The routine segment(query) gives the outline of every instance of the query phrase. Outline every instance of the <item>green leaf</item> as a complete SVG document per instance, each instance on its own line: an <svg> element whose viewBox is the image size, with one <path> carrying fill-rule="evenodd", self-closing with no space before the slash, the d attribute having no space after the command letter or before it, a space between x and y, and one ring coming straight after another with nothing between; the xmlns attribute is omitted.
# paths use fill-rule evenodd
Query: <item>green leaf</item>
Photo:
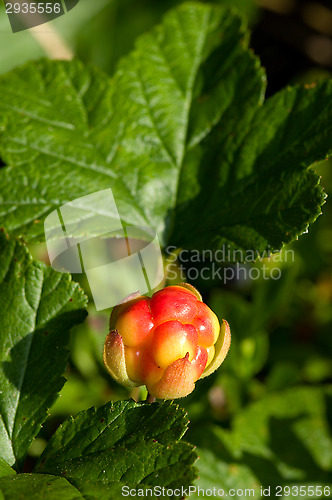
<svg viewBox="0 0 332 500"><path fill-rule="evenodd" d="M1 136L0 153L4 161L12 167L1 172L2 197L1 212L6 218L6 228L29 239L43 237L43 225L39 223L50 211L73 199L108 187L112 188L122 220L127 224L152 225L166 238L170 228L172 207L176 207L177 187L185 153L191 106L195 115L191 140L198 140L198 136L204 136L231 102L237 85L242 87L242 79L247 78L250 83L243 93L246 100L256 103L260 100L262 72L256 70L257 62L245 48L247 35L240 19L217 7L190 4L177 9L167 17L163 26L139 39L136 50L122 62L112 84L106 76L91 68L85 68L77 61L68 63L49 61L28 64L0 78L0 91L11 96L10 101L0 103L1 124L5 128ZM202 113L198 113L196 103L200 96L199 88L204 77L205 65L209 74L218 68L211 90L221 101L216 110L214 104L204 103ZM214 60L213 65L206 62L211 56ZM239 67L241 71L234 71L233 65ZM221 37L224 43L219 47Z"/></svg>
<svg viewBox="0 0 332 500"><path fill-rule="evenodd" d="M85 498L81 493L64 478L49 475L35 474L20 474L4 478L0 478L0 496L1 500L37 500L41 499L54 500L77 500Z"/></svg>
<svg viewBox="0 0 332 500"><path fill-rule="evenodd" d="M0 478L0 500L60 500L82 500L117 500L123 496L123 491L134 488L134 486L118 482L116 483L103 483L100 481L93 481L89 480L77 481L79 486L72 485L69 481L62 477L43 474L19 474L12 477ZM152 496L144 485L141 485L137 491L138 496L147 496L150 498L156 498L156 494Z"/></svg>
<svg viewBox="0 0 332 500"><path fill-rule="evenodd" d="M269 395L238 413L234 420L230 431L217 426L208 426L198 429L191 429L191 436L199 447L198 451L200 458L197 464L199 469L199 480L195 483L203 488L222 488L226 491L231 488L254 488L258 494L260 485L274 488L279 485L330 484L332 465L332 438L328 421L332 394L331 388L320 388L298 387Z"/></svg>
<svg viewBox="0 0 332 500"><path fill-rule="evenodd" d="M60 426L46 448L37 467L37 471L64 476L82 491L89 489L95 482L100 491L107 490L111 493L114 487L119 488L119 484L143 487L163 486L173 488L189 485L196 477L195 470L192 466L197 457L192 446L180 440L187 428L188 421L185 412L173 403L167 402L150 404L136 403L131 400L114 403L110 403L98 409L93 408L83 412L68 420Z"/></svg>
<svg viewBox="0 0 332 500"><path fill-rule="evenodd" d="M93 62L108 73L113 73L120 58L127 54L132 50L136 38L143 33L159 23L163 15L172 8L187 0L165 0L157 2L153 0L147 0L140 2L133 0L109 0L107 7L95 16L90 16L88 23L80 29L76 45L76 52L83 61ZM253 23L258 14L258 6L254 0L203 0L202 3L211 3L235 7Z"/></svg>
<svg viewBox="0 0 332 500"><path fill-rule="evenodd" d="M21 466L30 443L39 430L47 415L47 411L54 401L64 382L62 375L66 366L68 355L66 348L68 341L68 332L71 327L83 320L86 315L84 308L87 299L76 283L72 283L69 275L58 273L41 263L34 261L23 244L15 239L10 239L0 230L0 307L1 311L0 344L0 385L1 389L0 408L0 452L3 459L10 465Z"/></svg>
<svg viewBox="0 0 332 500"><path fill-rule="evenodd" d="M101 73L76 61L68 62L42 61L19 68L0 78L0 93L9 97L0 102L0 154L9 167L0 171L0 216L9 230L30 240L43 238L43 219L54 209L75 198L111 187L123 222L128 225L149 225L158 231L162 244L173 243L181 247L214 249L228 243L231 248L274 250L301 234L320 213L324 197L317 177L308 167L331 152L332 83L324 82L313 88L298 87L286 89L264 103L265 75L248 47L248 33L242 20L231 11L218 6L186 3L165 16L163 24L138 39L136 49L121 61L112 82Z"/></svg>
<svg viewBox="0 0 332 500"><path fill-rule="evenodd" d="M307 229L309 222L313 222L321 212L321 206L324 202L325 196L319 185L319 177L307 168L316 161L324 159L332 150L330 139L332 108L331 102L332 90L332 81L325 81L316 86L287 88L266 101L262 107L256 110L255 116L247 127L241 119L236 123L233 119L231 129L216 131L210 139L221 146L213 153L209 147L206 158L221 164L220 173L206 182L201 194L190 207L194 212L201 208L202 217L205 221L203 228L205 238L211 237L212 245L233 244L245 250L256 249L260 251L279 249L283 243L290 242ZM179 210L179 226L188 228L184 233L189 239L194 219L189 217L186 210ZM201 235L196 231L192 244L198 248L202 246L199 242ZM219 190L212 188L216 183L220 186ZM220 150L227 156L221 159ZM231 132L231 139L225 135Z"/></svg>
<svg viewBox="0 0 332 500"><path fill-rule="evenodd" d="M15 472L0 456L0 477L15 474Z"/></svg>

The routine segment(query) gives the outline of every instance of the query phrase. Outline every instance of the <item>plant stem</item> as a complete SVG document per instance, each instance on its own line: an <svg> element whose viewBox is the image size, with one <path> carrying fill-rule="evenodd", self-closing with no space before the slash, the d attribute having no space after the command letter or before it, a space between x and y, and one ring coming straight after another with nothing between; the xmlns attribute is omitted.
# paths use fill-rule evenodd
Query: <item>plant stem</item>
<svg viewBox="0 0 332 500"><path fill-rule="evenodd" d="M148 393L147 395L146 402L151 403L155 402L156 400L156 398L150 394Z"/></svg>

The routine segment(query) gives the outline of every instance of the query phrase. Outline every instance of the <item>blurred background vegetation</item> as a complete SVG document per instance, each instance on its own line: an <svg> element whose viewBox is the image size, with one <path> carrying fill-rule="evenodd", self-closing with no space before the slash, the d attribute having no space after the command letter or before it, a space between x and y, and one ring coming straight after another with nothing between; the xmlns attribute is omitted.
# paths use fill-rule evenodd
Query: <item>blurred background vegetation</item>
<svg viewBox="0 0 332 500"><path fill-rule="evenodd" d="M294 253L292 258L269 258L254 265L281 268L281 279L233 280L225 286L216 280L192 281L202 292L205 300L221 318L226 318L231 326L233 340L229 355L218 372L197 384L197 388L191 396L178 402L189 411L191 426L186 438L198 446L200 477L198 484L203 487L246 488L279 484L332 484L332 392L331 388L332 374L332 203L328 197L322 215L310 229L289 247ZM65 16L39 29L13 34L2 8L0 19L0 74L19 64L38 57L70 57L74 54L87 63L95 64L112 76L120 58L132 49L137 36L158 23L166 10L182 2L178 0L81 0L78 6ZM330 1L270 0L216 0L213 2L238 8L247 19L252 31L251 45L266 69L268 81L267 96L271 95L288 84L308 83L332 76L332 5ZM66 376L67 382L42 431L31 447L29 462L34 461L55 429L64 418L93 405L99 406L107 401L139 396L114 383L104 369L101 355L108 324L109 311L96 313L92 304L88 320L73 331L70 348L71 356ZM327 194L332 193L332 161L325 161L314 168L322 177L322 184ZM33 250L40 259L45 257L44 249L39 247Z"/></svg>

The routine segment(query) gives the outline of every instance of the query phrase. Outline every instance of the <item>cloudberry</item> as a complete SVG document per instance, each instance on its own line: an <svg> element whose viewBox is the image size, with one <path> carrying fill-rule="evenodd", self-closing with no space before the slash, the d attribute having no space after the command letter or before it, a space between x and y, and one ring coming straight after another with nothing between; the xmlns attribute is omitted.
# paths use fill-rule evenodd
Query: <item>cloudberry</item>
<svg viewBox="0 0 332 500"><path fill-rule="evenodd" d="M110 320L110 332L107 337L104 349L104 362L108 370L115 380L126 386L136 386L145 385L150 394L156 398L169 399L184 397L192 392L197 380L210 374L220 366L228 351L230 344L230 330L227 321L222 320L221 328L217 317L209 307L203 303L200 294L192 285L182 284L167 287L157 292L151 297L139 296L113 309Z"/></svg>

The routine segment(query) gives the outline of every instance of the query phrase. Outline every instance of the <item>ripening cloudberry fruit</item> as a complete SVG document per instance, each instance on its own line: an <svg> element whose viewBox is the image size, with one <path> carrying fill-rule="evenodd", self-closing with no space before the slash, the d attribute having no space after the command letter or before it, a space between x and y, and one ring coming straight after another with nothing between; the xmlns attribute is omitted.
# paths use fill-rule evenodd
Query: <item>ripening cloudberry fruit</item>
<svg viewBox="0 0 332 500"><path fill-rule="evenodd" d="M202 298L195 288L186 284L167 287L157 292L151 297L139 296L113 309L110 320L110 332L107 337L104 349L104 362L112 377L121 384L128 386L146 385L148 392L156 398L169 399L184 397L192 392L197 380L211 374L221 365L229 349L230 343L230 331L228 323L223 320L220 328L218 318L208 306L202 302Z"/></svg>

